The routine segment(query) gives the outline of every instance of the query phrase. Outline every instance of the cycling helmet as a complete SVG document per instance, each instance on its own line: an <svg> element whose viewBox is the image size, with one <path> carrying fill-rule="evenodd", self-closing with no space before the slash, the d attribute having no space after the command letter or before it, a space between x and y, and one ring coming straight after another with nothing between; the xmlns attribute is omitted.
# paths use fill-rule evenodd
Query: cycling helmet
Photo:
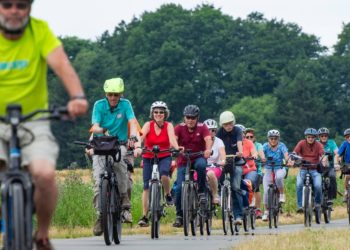
<svg viewBox="0 0 350 250"><path fill-rule="evenodd" d="M329 135L329 131L328 128L324 127L320 128L319 128L318 132L319 136L321 134L325 134Z"/></svg>
<svg viewBox="0 0 350 250"><path fill-rule="evenodd" d="M350 128L347 128L344 132L344 136L350 135Z"/></svg>
<svg viewBox="0 0 350 250"><path fill-rule="evenodd" d="M270 130L269 130L267 134L267 137L280 137L280 132L278 130L274 129Z"/></svg>
<svg viewBox="0 0 350 250"><path fill-rule="evenodd" d="M153 114L152 114L154 109L156 108L160 108L164 109L165 113L165 119L169 118L170 112L168 108L166 103L162 101L156 101L154 102L153 102L150 108L150 116L149 116L152 120L153 118Z"/></svg>
<svg viewBox="0 0 350 250"><path fill-rule="evenodd" d="M220 114L220 126L221 126L226 123L233 122L234 125L235 123L235 118L234 114L230 111L225 111Z"/></svg>
<svg viewBox="0 0 350 250"><path fill-rule="evenodd" d="M240 124L236 124L235 126L240 128L244 134L246 131L246 130L245 126L244 126Z"/></svg>
<svg viewBox="0 0 350 250"><path fill-rule="evenodd" d="M304 132L304 134L305 136L310 135L315 136L315 138L318 134L317 130L313 128L307 128Z"/></svg>
<svg viewBox="0 0 350 250"><path fill-rule="evenodd" d="M204 121L204 123L208 128L209 129L217 129L218 126L216 121L212 119L208 119Z"/></svg>
<svg viewBox="0 0 350 250"><path fill-rule="evenodd" d="M183 113L184 116L198 117L200 112L200 110L198 106L194 105L188 105L184 108Z"/></svg>
<svg viewBox="0 0 350 250"><path fill-rule="evenodd" d="M113 78L105 81L104 86L104 91L107 93L123 93L124 91L124 82L122 78Z"/></svg>

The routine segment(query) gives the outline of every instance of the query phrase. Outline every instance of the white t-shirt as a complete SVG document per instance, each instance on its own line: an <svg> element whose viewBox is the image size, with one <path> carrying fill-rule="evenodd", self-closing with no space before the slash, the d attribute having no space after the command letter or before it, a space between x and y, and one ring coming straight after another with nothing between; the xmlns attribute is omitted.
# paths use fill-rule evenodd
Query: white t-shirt
<svg viewBox="0 0 350 250"><path fill-rule="evenodd" d="M214 163L219 163L219 149L225 147L223 142L220 138L216 137L214 137L214 142L212 148L213 153L207 160L209 166Z"/></svg>

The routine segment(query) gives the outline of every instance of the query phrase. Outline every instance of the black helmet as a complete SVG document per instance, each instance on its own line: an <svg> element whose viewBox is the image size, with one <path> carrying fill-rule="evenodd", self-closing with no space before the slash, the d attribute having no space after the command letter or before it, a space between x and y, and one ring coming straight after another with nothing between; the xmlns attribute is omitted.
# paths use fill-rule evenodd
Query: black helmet
<svg viewBox="0 0 350 250"><path fill-rule="evenodd" d="M318 132L319 136L321 134L325 134L329 135L329 131L328 128L324 127L320 128L319 128Z"/></svg>
<svg viewBox="0 0 350 250"><path fill-rule="evenodd" d="M198 117L199 115L200 110L198 106L194 105L188 105L184 108L183 115L185 116Z"/></svg>
<svg viewBox="0 0 350 250"><path fill-rule="evenodd" d="M344 136L350 135L350 128L347 128L344 132Z"/></svg>
<svg viewBox="0 0 350 250"><path fill-rule="evenodd" d="M316 129L312 128L307 128L304 132L305 137L307 135L311 135L316 137L318 134Z"/></svg>

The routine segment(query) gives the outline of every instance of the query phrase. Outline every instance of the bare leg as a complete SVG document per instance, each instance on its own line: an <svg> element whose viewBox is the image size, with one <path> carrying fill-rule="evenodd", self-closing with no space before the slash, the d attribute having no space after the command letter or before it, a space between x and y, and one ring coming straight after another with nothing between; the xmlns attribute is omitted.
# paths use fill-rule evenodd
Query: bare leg
<svg viewBox="0 0 350 250"><path fill-rule="evenodd" d="M30 164L29 168L32 175L35 183L35 187L34 200L35 204L38 223L37 239L48 239L48 233L51 220L54 213L57 202L58 192L56 184L55 175L55 166L51 162L44 160L35 160Z"/></svg>
<svg viewBox="0 0 350 250"><path fill-rule="evenodd" d="M163 175L162 177L161 175L161 180L164 190L165 194L170 194L170 178L167 176Z"/></svg>
<svg viewBox="0 0 350 250"><path fill-rule="evenodd" d="M143 211L143 215L146 216L147 216L148 212L149 205L148 202L149 193L149 189L145 190L143 190L142 197Z"/></svg>
<svg viewBox="0 0 350 250"><path fill-rule="evenodd" d="M208 171L207 173L208 181L210 188L212 192L212 195L214 199L218 196L218 182L214 172L212 171Z"/></svg>
<svg viewBox="0 0 350 250"><path fill-rule="evenodd" d="M260 209L261 207L261 195L260 191L258 192L256 192L255 195L256 208Z"/></svg>

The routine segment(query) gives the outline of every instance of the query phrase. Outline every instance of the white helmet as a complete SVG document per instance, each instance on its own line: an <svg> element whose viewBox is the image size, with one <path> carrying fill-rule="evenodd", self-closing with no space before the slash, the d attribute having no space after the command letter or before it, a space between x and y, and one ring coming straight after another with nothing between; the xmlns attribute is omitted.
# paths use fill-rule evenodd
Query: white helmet
<svg viewBox="0 0 350 250"><path fill-rule="evenodd" d="M229 123L229 122L233 122L234 125L235 123L235 118L234 114L230 111L225 111L220 114L220 126L222 126L222 124Z"/></svg>
<svg viewBox="0 0 350 250"><path fill-rule="evenodd" d="M217 129L218 125L217 127L217 122L215 120L211 119L208 119L204 121L204 123L208 128L209 129Z"/></svg>
<svg viewBox="0 0 350 250"><path fill-rule="evenodd" d="M155 108L159 108L164 109L165 113L165 119L169 118L170 112L168 108L166 103L162 101L156 101L154 102L153 102L150 108L150 116L149 116L152 120L153 118L153 111Z"/></svg>
<svg viewBox="0 0 350 250"><path fill-rule="evenodd" d="M240 124L236 124L235 126L240 128L241 129L244 134L246 130L245 126L244 126Z"/></svg>
<svg viewBox="0 0 350 250"><path fill-rule="evenodd" d="M280 137L280 132L278 130L274 129L270 130L269 130L267 134L267 137Z"/></svg>

